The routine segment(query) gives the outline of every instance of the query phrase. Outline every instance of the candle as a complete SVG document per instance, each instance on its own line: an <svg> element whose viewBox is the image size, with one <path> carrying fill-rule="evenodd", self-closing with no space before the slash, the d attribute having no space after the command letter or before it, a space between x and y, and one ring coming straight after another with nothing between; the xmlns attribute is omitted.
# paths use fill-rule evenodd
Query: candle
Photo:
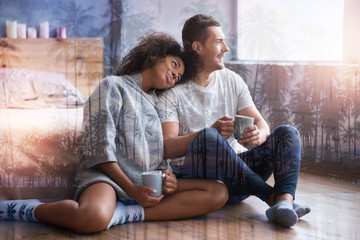
<svg viewBox="0 0 360 240"><path fill-rule="evenodd" d="M11 38L16 39L17 37L17 21L6 21L6 34L7 38Z"/></svg>
<svg viewBox="0 0 360 240"><path fill-rule="evenodd" d="M67 35L66 37L66 27L57 27L57 38L66 39Z"/></svg>
<svg viewBox="0 0 360 240"><path fill-rule="evenodd" d="M29 27L28 30L28 38L33 39L35 39L37 36L37 32L35 28L31 27Z"/></svg>
<svg viewBox="0 0 360 240"><path fill-rule="evenodd" d="M47 21L40 24L40 38L49 38L49 22Z"/></svg>
<svg viewBox="0 0 360 240"><path fill-rule="evenodd" d="M25 39L26 37L26 24L18 24L17 27L17 37L21 39Z"/></svg>

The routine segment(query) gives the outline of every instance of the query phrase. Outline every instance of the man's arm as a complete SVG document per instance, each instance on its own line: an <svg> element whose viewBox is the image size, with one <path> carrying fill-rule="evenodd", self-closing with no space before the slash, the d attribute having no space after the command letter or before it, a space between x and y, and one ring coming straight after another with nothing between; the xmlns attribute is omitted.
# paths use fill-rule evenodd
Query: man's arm
<svg viewBox="0 0 360 240"><path fill-rule="evenodd" d="M164 142L164 159L170 158L181 157L185 155L188 147L198 132L195 132L188 135L183 136L179 136L179 123L177 122L163 122L162 125L163 134Z"/></svg>
<svg viewBox="0 0 360 240"><path fill-rule="evenodd" d="M240 140L238 142L241 144L246 147L258 146L265 142L267 138L270 134L270 129L268 125L255 106L251 106L253 107L248 107L237 112L238 115L242 115L252 117L254 118L254 125L247 128L246 133L240 136Z"/></svg>
<svg viewBox="0 0 360 240"><path fill-rule="evenodd" d="M184 136L179 136L179 122L163 122L162 125L163 134L164 142L164 159L168 158L181 157L185 155L188 148L194 138L198 133L198 131ZM212 125L210 127L217 129L220 134L226 139L230 137L234 129L234 125L231 117L224 116L218 120Z"/></svg>

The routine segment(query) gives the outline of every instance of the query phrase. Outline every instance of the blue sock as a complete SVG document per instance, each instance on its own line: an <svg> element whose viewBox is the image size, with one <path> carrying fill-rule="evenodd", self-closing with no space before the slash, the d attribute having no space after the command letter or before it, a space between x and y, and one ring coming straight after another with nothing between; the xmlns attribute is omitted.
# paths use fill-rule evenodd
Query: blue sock
<svg viewBox="0 0 360 240"><path fill-rule="evenodd" d="M38 222L34 215L34 211L37 206L42 203L40 200L34 199L26 199L24 200L6 200L0 201L0 220L19 220L31 222Z"/></svg>
<svg viewBox="0 0 360 240"><path fill-rule="evenodd" d="M290 227L294 225L297 221L298 217L295 211L291 202L287 200L283 200L266 210L266 216L268 217L269 221L277 223L285 227Z"/></svg>
<svg viewBox="0 0 360 240"><path fill-rule="evenodd" d="M300 218L309 213L310 213L311 209L310 207L306 206L299 205L295 203L293 203L293 208L297 214L298 216L298 218Z"/></svg>
<svg viewBox="0 0 360 240"><path fill-rule="evenodd" d="M129 199L121 199L117 201L115 209L113 216L108 225L105 229L108 229L113 226L115 226L121 224L133 222L143 222L144 220L144 208L139 204L133 200Z"/></svg>

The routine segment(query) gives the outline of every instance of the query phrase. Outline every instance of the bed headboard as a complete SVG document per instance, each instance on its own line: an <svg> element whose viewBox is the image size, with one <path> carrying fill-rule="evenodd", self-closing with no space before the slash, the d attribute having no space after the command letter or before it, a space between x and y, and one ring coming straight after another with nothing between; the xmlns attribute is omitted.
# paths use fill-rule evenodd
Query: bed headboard
<svg viewBox="0 0 360 240"><path fill-rule="evenodd" d="M64 74L80 91L84 95L88 96L103 77L103 38L80 38L58 39L54 38L46 39L16 39L0 38L0 45L1 68L7 68L26 69L30 70L52 72Z"/></svg>

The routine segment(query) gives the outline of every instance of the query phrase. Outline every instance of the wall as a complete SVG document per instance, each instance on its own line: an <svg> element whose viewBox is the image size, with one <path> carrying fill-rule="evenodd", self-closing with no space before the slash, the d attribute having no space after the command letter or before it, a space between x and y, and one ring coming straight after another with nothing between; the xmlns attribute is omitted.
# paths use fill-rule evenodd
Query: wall
<svg viewBox="0 0 360 240"><path fill-rule="evenodd" d="M344 57L344 61L348 63L360 63L360 30L359 26L360 18L360 2L357 0L345 0L344 9L345 12L344 17L344 25L343 30L344 36L343 45Z"/></svg>
<svg viewBox="0 0 360 240"><path fill-rule="evenodd" d="M208 13L213 15L219 19L223 25L224 31L228 36L230 43L236 34L232 34L234 27L232 24L231 17L228 13L232 11L231 0L215 1L217 0L185 0L181 1L169 0L127 0L123 1L117 0L65 0L61 1L45 0L30 1L24 0L14 0L12 1L0 1L0 37L6 37L6 20L15 21L19 23L26 23L28 27L36 27L39 37L39 24L45 21L49 21L50 27L50 37L56 37L56 27L65 26L67 29L67 37L104 37L104 71L105 75L111 74L119 61L137 42L140 36L153 31L165 31L171 34L179 41L181 41L181 29L184 21L189 17L197 13ZM231 58L230 53L228 58Z"/></svg>
<svg viewBox="0 0 360 240"><path fill-rule="evenodd" d="M248 85L256 105L272 129L282 124L289 124L298 128L302 141L302 170L331 177L338 180L349 180L356 184L360 185L360 65L340 64L327 64L313 63L309 64L289 63L285 64L267 63L252 64L235 62L226 65L241 75Z"/></svg>
<svg viewBox="0 0 360 240"><path fill-rule="evenodd" d="M360 185L359 175L360 163L360 96L359 75L360 69L358 65L304 64L295 64L291 63L283 65L271 64L229 63L228 66L241 74L248 83L257 105L270 124L272 128L280 124L290 124L299 128L303 139L303 162L303 168L308 170L329 168L324 173L336 178L346 178L348 170L354 171L351 180ZM68 31L68 37L104 37L104 75L110 75L122 56L128 52L136 43L138 38L144 34L154 31L165 31L171 33L180 41L180 33L183 22L190 16L197 13L208 13L215 16L221 21L230 49L226 57L227 60L233 59L236 47L236 24L235 17L236 1L230 0L185 0L181 1L169 0L90 0L64 0L60 1L48 0L29 1L25 0L14 0L10 1L0 1L0 36L5 38L5 20L16 20L21 23L37 27L38 32L40 23L47 20L50 22L51 37L55 35L56 26L66 26ZM349 26L356 14L351 15L345 15L350 17L345 19L347 33L358 30L353 26ZM353 55L348 58L360 56L358 47L354 50L345 50ZM351 9L350 5L356 0L345 0L345 9Z"/></svg>

